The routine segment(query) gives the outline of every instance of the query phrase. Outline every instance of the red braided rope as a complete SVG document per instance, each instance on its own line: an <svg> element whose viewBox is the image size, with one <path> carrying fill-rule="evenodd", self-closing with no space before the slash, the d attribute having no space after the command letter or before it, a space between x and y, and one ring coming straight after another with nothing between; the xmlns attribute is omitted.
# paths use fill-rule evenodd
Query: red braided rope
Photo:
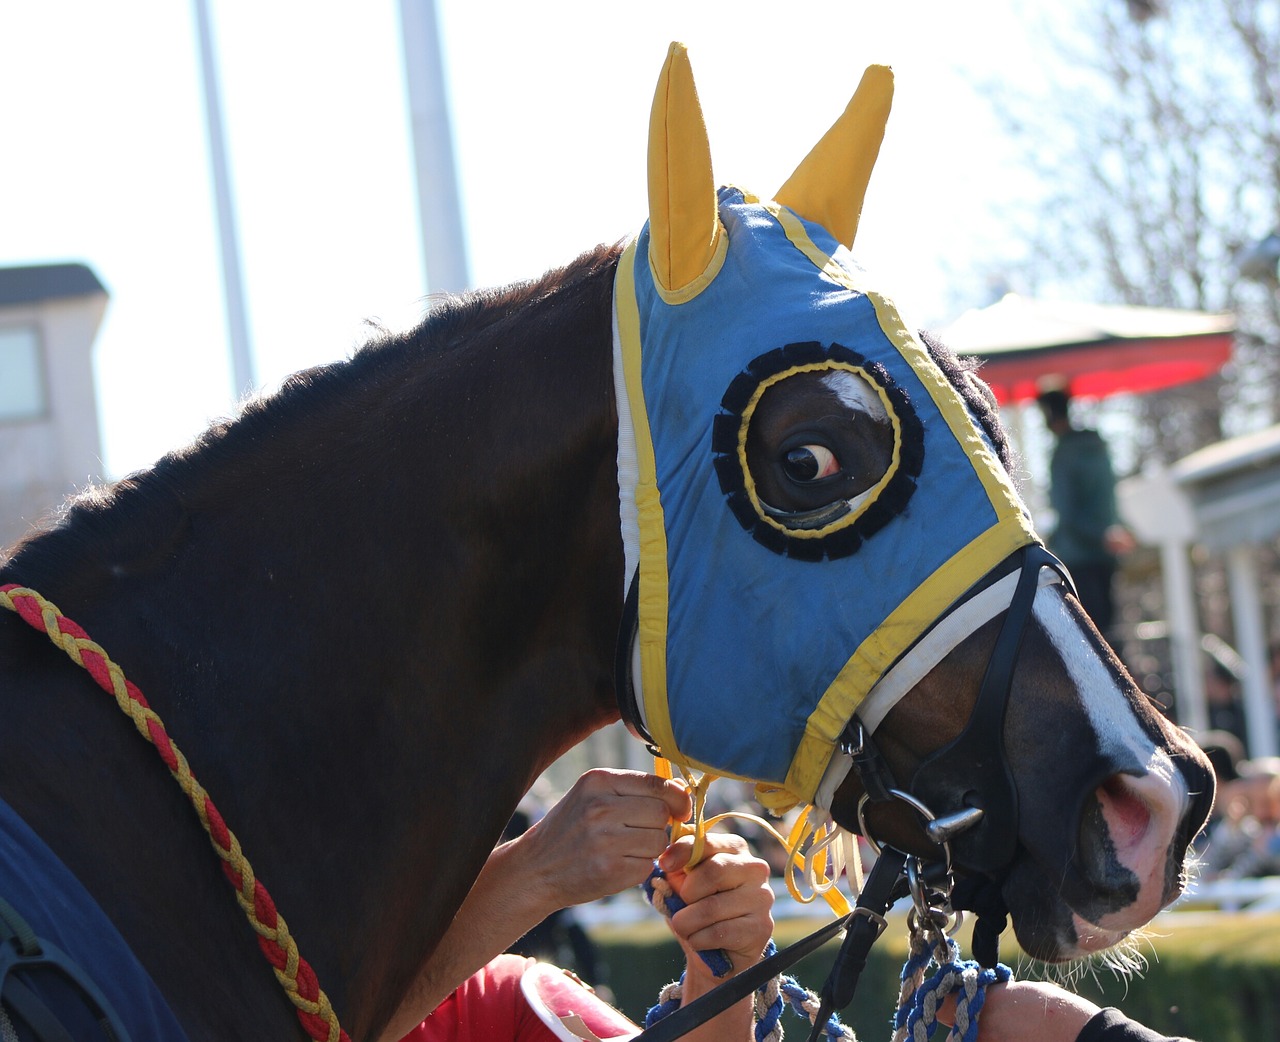
<svg viewBox="0 0 1280 1042"><path fill-rule="evenodd" d="M99 687L115 697L119 707L131 717L137 729L152 745L188 797L221 860L224 873L235 891L237 900L258 937L258 944L291 1002L307 1035L318 1042L350 1042L310 965L302 958L285 922L265 887L257 880L235 837L203 788L197 782L180 750L171 740L161 720L149 706L142 693L79 625L63 616L57 607L34 591L14 584L0 586L0 606L11 610L65 651L72 660L87 670Z"/></svg>

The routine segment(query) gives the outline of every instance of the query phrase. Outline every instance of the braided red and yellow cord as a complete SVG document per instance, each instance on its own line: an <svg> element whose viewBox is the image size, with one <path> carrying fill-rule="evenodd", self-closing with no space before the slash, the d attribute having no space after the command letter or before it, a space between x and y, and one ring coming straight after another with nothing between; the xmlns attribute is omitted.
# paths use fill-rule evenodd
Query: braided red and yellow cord
<svg viewBox="0 0 1280 1042"><path fill-rule="evenodd" d="M222 862L223 871L235 891L237 901L258 937L258 944L291 1002L307 1035L318 1042L350 1042L310 965L302 958L284 920L264 886L257 880L236 839L207 793L193 775L186 760L168 735L163 723L134 684L79 625L63 616L56 606L31 589L11 584L0 586L0 606L17 613L27 623L44 634L87 672L102 689L114 696L119 707L132 719L139 733L153 745L191 803Z"/></svg>

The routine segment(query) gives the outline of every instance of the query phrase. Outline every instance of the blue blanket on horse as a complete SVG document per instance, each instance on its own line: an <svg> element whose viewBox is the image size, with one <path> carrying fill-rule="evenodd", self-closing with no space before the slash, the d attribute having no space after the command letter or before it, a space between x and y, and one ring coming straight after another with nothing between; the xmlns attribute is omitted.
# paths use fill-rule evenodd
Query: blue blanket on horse
<svg viewBox="0 0 1280 1042"><path fill-rule="evenodd" d="M69 870L14 810L0 800L0 896L19 913L41 941L62 950L92 980L133 1042L182 1042L187 1038L157 987L106 914ZM60 973L47 969L15 970L20 980L55 1012L73 1039L82 1042L107 1038L76 988ZM17 1024L20 1039L34 1038L21 1024Z"/></svg>

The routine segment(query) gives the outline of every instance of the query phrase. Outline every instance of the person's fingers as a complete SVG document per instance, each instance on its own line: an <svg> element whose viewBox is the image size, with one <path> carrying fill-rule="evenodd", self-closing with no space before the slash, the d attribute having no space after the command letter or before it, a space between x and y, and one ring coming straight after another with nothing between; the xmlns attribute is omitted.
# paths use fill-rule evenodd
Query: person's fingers
<svg viewBox="0 0 1280 1042"><path fill-rule="evenodd" d="M721 949L730 957L735 973L758 961L773 932L772 908L774 896L768 882L769 870L767 863L751 855L740 837L711 833L707 838L708 857L695 867L668 872L668 880L686 905L672 917L671 928L688 953ZM672 845L662 856L680 863L687 859L690 842L686 839ZM689 963L699 974L703 966L697 959Z"/></svg>
<svg viewBox="0 0 1280 1042"><path fill-rule="evenodd" d="M772 906L773 896L766 885L754 887L745 886L713 894L687 906L672 917L672 930L689 951L723 950L729 955L736 972L758 961L773 932Z"/></svg>
<svg viewBox="0 0 1280 1042"><path fill-rule="evenodd" d="M739 972L758 962L772 934L771 916L767 921L771 925L762 929L761 921L753 916L743 916L731 919L721 919L683 938L688 948L694 952L723 951L729 957L734 973Z"/></svg>
<svg viewBox="0 0 1280 1042"><path fill-rule="evenodd" d="M658 859L658 865L668 875L678 872L686 868L694 848L694 837L690 835L682 837L674 842L662 852ZM706 833L704 837L703 860L712 859L717 853L739 854L748 855L749 848L745 840L735 834L721 833Z"/></svg>
<svg viewBox="0 0 1280 1042"><path fill-rule="evenodd" d="M632 797L648 797L661 803L665 808L665 816L671 820L685 821L692 812L692 801L687 788L683 782L643 772L598 768L587 772L581 779L602 785L618 795Z"/></svg>
<svg viewBox="0 0 1280 1042"><path fill-rule="evenodd" d="M713 894L730 891L739 888L756 888L767 885L769 865L744 850L717 850L710 853L697 865L682 872L667 874L672 886L686 904L693 904Z"/></svg>
<svg viewBox="0 0 1280 1042"><path fill-rule="evenodd" d="M751 919L756 921L755 932L766 934L764 942L772 931L772 894L764 887L741 887L730 891L711 895L682 909L673 916L672 925L678 935L692 942L717 940L715 945L700 944L701 948L712 946L718 947L735 946L733 938L721 936L711 937L699 936L707 932L716 933L726 924ZM738 930L746 925L739 922Z"/></svg>
<svg viewBox="0 0 1280 1042"><path fill-rule="evenodd" d="M672 813L687 808L688 798L678 783L638 772L598 769L585 773L556 805L524 836L520 852L530 871L543 876L559 901L574 904L611 894L644 881L651 870L652 862L668 845L668 827Z"/></svg>

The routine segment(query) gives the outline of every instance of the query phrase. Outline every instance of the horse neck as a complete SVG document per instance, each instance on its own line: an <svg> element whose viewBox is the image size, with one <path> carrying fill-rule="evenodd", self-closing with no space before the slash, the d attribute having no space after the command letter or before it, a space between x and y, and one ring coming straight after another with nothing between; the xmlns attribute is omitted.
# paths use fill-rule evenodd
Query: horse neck
<svg viewBox="0 0 1280 1042"><path fill-rule="evenodd" d="M170 459L99 504L73 511L62 531L24 548L3 577L41 588L118 660L160 713L280 906L353 1034L380 1023L444 930L521 794L555 756L613 717L611 662L622 595L608 312L614 252L602 252L557 285L505 302L505 314L441 345L438 326L361 351L349 365L358 381L336 370L309 374L182 458ZM131 813L130 798L68 783L63 798L93 799L104 821ZM58 849L79 873L119 881L87 851ZM183 871L148 881L179 903ZM186 845L189 856L212 859L197 833ZM108 909L130 897L99 893L86 882ZM192 835L190 820L169 826L175 836ZM239 916L229 891L219 915ZM161 963L164 941L143 945ZM54 849L75 847L75 837L59 835ZM92 538L125 522L115 539Z"/></svg>

